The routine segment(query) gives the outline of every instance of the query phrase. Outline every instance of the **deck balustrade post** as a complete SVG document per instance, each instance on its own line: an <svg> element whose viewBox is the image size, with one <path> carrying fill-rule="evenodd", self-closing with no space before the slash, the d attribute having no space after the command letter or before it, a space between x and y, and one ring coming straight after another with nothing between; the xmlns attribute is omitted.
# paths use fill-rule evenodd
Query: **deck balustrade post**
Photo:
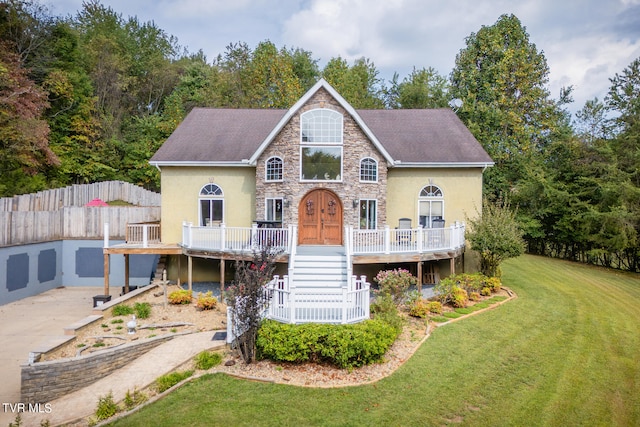
<svg viewBox="0 0 640 427"><path fill-rule="evenodd" d="M290 321L291 325L296 323L296 289L295 284L291 281L291 277L289 277L289 301L290 317Z"/></svg>
<svg viewBox="0 0 640 427"><path fill-rule="evenodd" d="M343 284L342 289L341 311L341 323L346 325L347 321L347 314L348 304L347 300L348 294L348 288L347 284Z"/></svg>
<svg viewBox="0 0 640 427"><path fill-rule="evenodd" d="M148 227L147 223L142 225L143 229L143 237L142 235L143 248L148 248Z"/></svg>
<svg viewBox="0 0 640 427"><path fill-rule="evenodd" d="M220 226L220 249L223 250L226 248L226 227L225 223L221 223Z"/></svg>
<svg viewBox="0 0 640 427"><path fill-rule="evenodd" d="M457 242L456 244L457 238L457 230L455 226L451 224L450 229L450 240L451 238L450 245L450 249L453 250L456 248Z"/></svg>
<svg viewBox="0 0 640 427"><path fill-rule="evenodd" d="M384 242L385 254L390 254L391 248L391 236L390 227L387 225L385 225L384 230L384 237L385 241Z"/></svg>
<svg viewBox="0 0 640 427"><path fill-rule="evenodd" d="M252 224L250 241L253 242L252 245L255 248L261 249L262 248L264 243L263 240L264 235L259 235L258 232L258 224L254 222Z"/></svg>
<svg viewBox="0 0 640 427"><path fill-rule="evenodd" d="M363 292L366 288L366 292L363 295L361 300L363 305L362 310L362 315L363 319L368 318L370 311L370 284L365 280L367 280L365 275L361 275L361 281Z"/></svg>
<svg viewBox="0 0 640 427"><path fill-rule="evenodd" d="M422 228L418 227L417 228L417 250L420 255L423 251L423 236L424 232Z"/></svg>

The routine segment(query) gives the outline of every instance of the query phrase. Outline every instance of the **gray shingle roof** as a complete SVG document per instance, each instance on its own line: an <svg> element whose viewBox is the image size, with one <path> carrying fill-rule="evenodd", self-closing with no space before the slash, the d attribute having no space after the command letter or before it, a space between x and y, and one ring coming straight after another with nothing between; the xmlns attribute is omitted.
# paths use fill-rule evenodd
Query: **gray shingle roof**
<svg viewBox="0 0 640 427"><path fill-rule="evenodd" d="M491 164L492 160L473 136L453 112L447 109L429 110L357 110L358 115L395 161L412 164L454 163L461 164ZM240 162L251 157L289 110L249 109L220 109L194 108L151 159L151 163L175 163Z"/></svg>
<svg viewBox="0 0 640 427"><path fill-rule="evenodd" d="M267 137L272 130L288 110L260 109L228 109L194 108L154 155L151 159L151 163L158 162L240 162L244 159L249 159L258 147Z"/></svg>
<svg viewBox="0 0 640 427"><path fill-rule="evenodd" d="M399 110L357 110L358 114L393 158L395 160L407 163L492 163L492 160L479 143L453 111L446 109L401 109Z"/></svg>

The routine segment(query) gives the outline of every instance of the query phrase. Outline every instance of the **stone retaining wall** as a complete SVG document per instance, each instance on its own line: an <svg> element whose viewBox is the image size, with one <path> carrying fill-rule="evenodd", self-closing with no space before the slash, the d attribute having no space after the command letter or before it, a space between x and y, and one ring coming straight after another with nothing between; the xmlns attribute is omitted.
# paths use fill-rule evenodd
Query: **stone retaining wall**
<svg viewBox="0 0 640 427"><path fill-rule="evenodd" d="M171 334L107 349L88 355L65 359L21 365L21 402L28 403L45 403L89 385L104 377L157 346L171 339L176 335Z"/></svg>

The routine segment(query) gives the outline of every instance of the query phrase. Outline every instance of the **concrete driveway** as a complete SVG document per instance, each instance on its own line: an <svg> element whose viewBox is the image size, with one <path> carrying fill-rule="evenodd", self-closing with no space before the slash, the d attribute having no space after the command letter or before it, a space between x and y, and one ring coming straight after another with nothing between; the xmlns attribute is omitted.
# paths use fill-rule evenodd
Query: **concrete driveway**
<svg viewBox="0 0 640 427"><path fill-rule="evenodd" d="M11 408L8 404L20 403L20 365L26 363L30 352L39 345L46 342L53 337L64 335L63 328L80 319L92 314L93 302L93 296L104 293L103 287L68 287L54 289L32 297L0 306L0 405L0 426L7 425L15 419L16 413L11 412ZM111 287L112 297L116 297L120 289Z"/></svg>

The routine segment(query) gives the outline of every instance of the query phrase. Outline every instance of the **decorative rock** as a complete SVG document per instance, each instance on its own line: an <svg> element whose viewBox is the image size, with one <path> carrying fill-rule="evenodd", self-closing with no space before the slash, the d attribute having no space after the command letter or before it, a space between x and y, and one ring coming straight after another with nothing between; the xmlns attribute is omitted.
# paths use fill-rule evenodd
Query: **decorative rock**
<svg viewBox="0 0 640 427"><path fill-rule="evenodd" d="M235 365L235 361L233 360L229 360L225 362L225 366L233 366Z"/></svg>

